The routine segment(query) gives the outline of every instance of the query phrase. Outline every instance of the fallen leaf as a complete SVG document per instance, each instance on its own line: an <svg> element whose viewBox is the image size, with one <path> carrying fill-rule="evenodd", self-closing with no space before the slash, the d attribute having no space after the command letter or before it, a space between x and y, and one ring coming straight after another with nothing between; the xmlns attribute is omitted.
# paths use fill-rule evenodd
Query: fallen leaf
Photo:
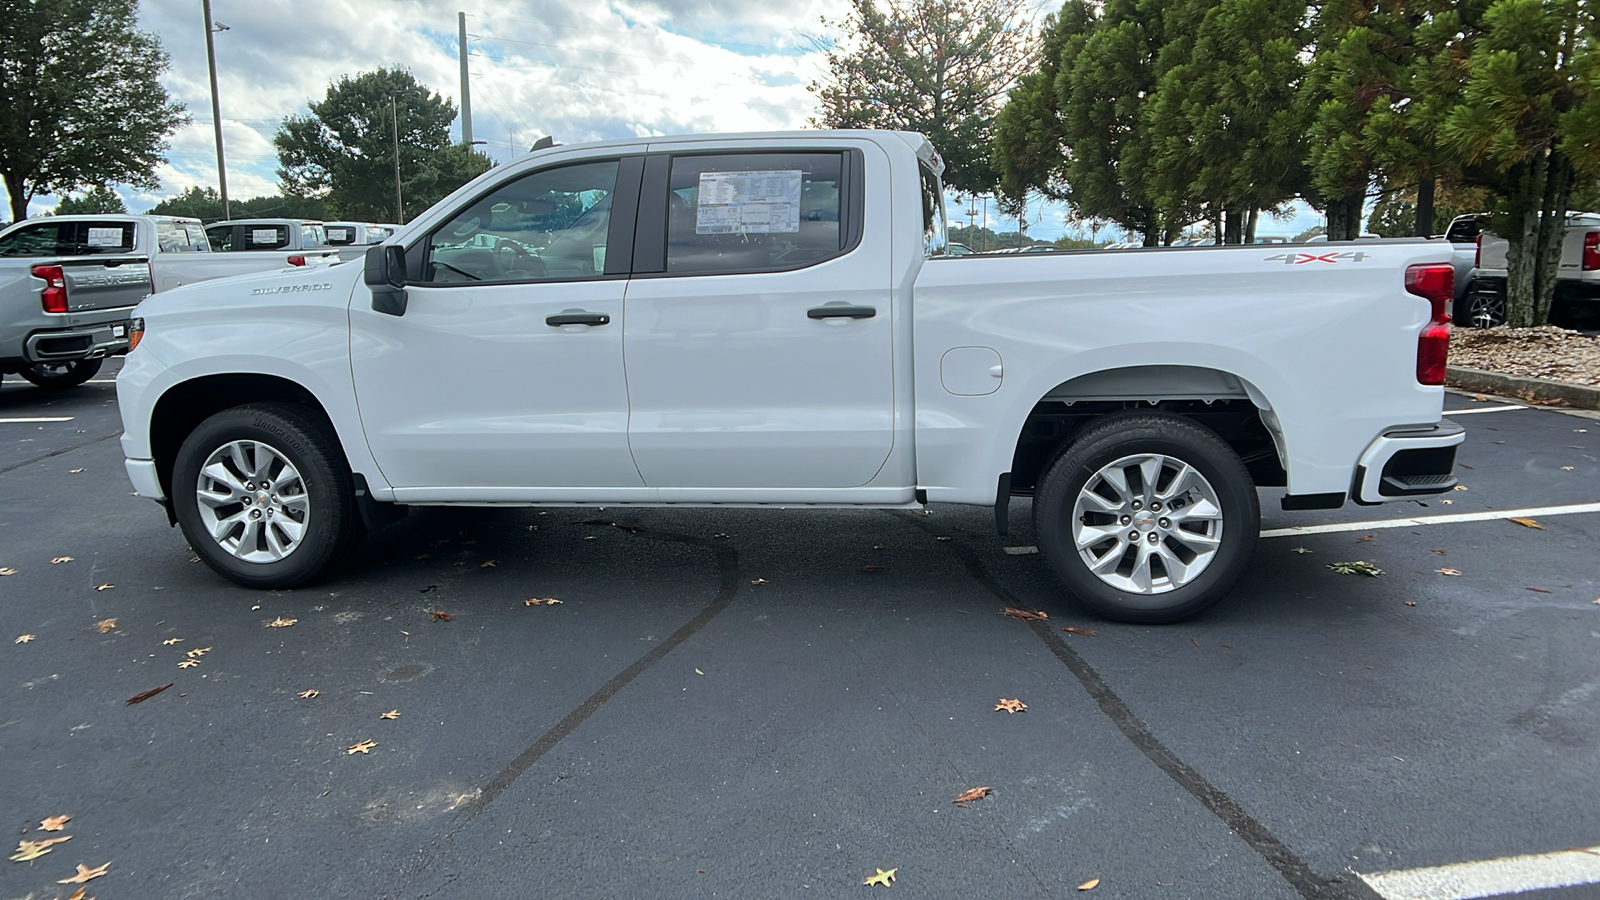
<svg viewBox="0 0 1600 900"><path fill-rule="evenodd" d="M525 606L554 605L564 602L554 597L548 598L530 598L524 601Z"/></svg>
<svg viewBox="0 0 1600 900"><path fill-rule="evenodd" d="M131 705L139 703L156 695L173 686L173 683L168 683L145 691L128 698L125 702L126 705Z"/></svg>
<svg viewBox="0 0 1600 900"><path fill-rule="evenodd" d="M1413 607L1417 606L1417 601L1404 601L1404 605L1409 607Z"/></svg>
<svg viewBox="0 0 1600 900"><path fill-rule="evenodd" d="M1587 433L1587 429L1583 428L1576 428L1572 430L1575 433Z"/></svg>
<svg viewBox="0 0 1600 900"><path fill-rule="evenodd" d="M96 623L95 628L101 634L109 633L115 629L117 625L117 618L107 618Z"/></svg>
<svg viewBox="0 0 1600 900"><path fill-rule="evenodd" d="M195 648L186 652L186 655L191 658L199 658L210 652L214 648L208 647L202 648Z"/></svg>
<svg viewBox="0 0 1600 900"><path fill-rule="evenodd" d="M26 861L34 859L51 851L52 845L71 839L71 834L57 838L35 841L20 840L18 848L9 859L13 861Z"/></svg>
<svg viewBox="0 0 1600 900"><path fill-rule="evenodd" d="M4 567L0 567L0 576L8 576L16 574L17 570L14 568Z"/></svg>
<svg viewBox="0 0 1600 900"><path fill-rule="evenodd" d="M1077 888L1078 891L1086 891L1094 889L1100 882L1100 878L1095 878L1080 884Z"/></svg>
<svg viewBox="0 0 1600 900"><path fill-rule="evenodd" d="M1591 602L1595 605L1600 605L1600 599L1597 599Z"/></svg>
<svg viewBox="0 0 1600 900"><path fill-rule="evenodd" d="M67 822L71 820L72 815L61 815L47 818L41 821L40 826L41 830L48 831L58 831L62 830Z"/></svg>
<svg viewBox="0 0 1600 900"><path fill-rule="evenodd" d="M864 885L869 886L880 884L884 886L891 886L898 868L883 870L879 868L876 875L871 876L863 882Z"/></svg>
<svg viewBox="0 0 1600 900"><path fill-rule="evenodd" d="M347 755L352 755L356 753L367 754L371 749L377 745L375 741L369 740L363 740L347 748Z"/></svg>
<svg viewBox="0 0 1600 900"><path fill-rule="evenodd" d="M490 568L499 566L497 560L490 559L492 560L487 560L480 564L480 568Z"/></svg>
<svg viewBox="0 0 1600 900"><path fill-rule="evenodd" d="M399 711L396 709L380 714L380 719L387 720L394 720L399 718Z"/></svg>
<svg viewBox="0 0 1600 900"><path fill-rule="evenodd" d="M1439 574L1447 576L1459 576L1463 573L1453 568L1440 568L1435 570Z"/></svg>
<svg viewBox="0 0 1600 900"><path fill-rule="evenodd" d="M1540 593L1545 594L1549 594L1553 592L1551 590L1539 587L1527 587L1526 590Z"/></svg>
<svg viewBox="0 0 1600 900"><path fill-rule="evenodd" d="M1197 639L1191 638L1191 643L1197 648L1201 647Z"/></svg>
<svg viewBox="0 0 1600 900"><path fill-rule="evenodd" d="M77 864L77 873L72 877L58 881L59 884L83 884L91 880L105 875L110 864L109 862L91 870L81 863Z"/></svg>
<svg viewBox="0 0 1600 900"><path fill-rule="evenodd" d="M185 640L180 637L174 637L163 640L163 645L171 645Z"/></svg>
<svg viewBox="0 0 1600 900"><path fill-rule="evenodd" d="M767 585L769 582L763 578L758 578L751 581L750 584L754 585L759 586Z"/></svg>
<svg viewBox="0 0 1600 900"><path fill-rule="evenodd" d="M704 672L697 668L693 668L696 675L704 676Z"/></svg>
<svg viewBox="0 0 1600 900"><path fill-rule="evenodd" d="M1451 490L1458 491L1465 491L1469 489L1466 485L1457 483Z"/></svg>
<svg viewBox="0 0 1600 900"><path fill-rule="evenodd" d="M36 635L30 633L28 634L22 634L15 639L14 643L19 644L23 644L31 642L35 639Z"/></svg>
<svg viewBox="0 0 1600 900"><path fill-rule="evenodd" d="M298 620L297 618L277 617L272 622L268 623L266 627L278 628L294 626Z"/></svg>
<svg viewBox="0 0 1600 900"><path fill-rule="evenodd" d="M1375 541L1375 535L1369 534L1356 539L1355 543L1367 543Z"/></svg>
<svg viewBox="0 0 1600 900"><path fill-rule="evenodd" d="M1356 561L1340 562L1328 565L1327 567L1339 574L1359 574L1371 577L1377 577L1385 574L1382 570L1370 562L1358 560Z"/></svg>
<svg viewBox="0 0 1600 900"><path fill-rule="evenodd" d="M1472 397L1472 400L1479 402L1486 402L1490 399L1486 396L1481 394L1477 394Z"/></svg>
<svg viewBox="0 0 1600 900"><path fill-rule="evenodd" d="M78 474L84 472L85 468L82 467L69 470L69 473L74 474Z"/></svg>
<svg viewBox="0 0 1600 900"><path fill-rule="evenodd" d="M730 538L730 535L723 533L716 533L712 535L712 539L719 540L725 540Z"/></svg>
<svg viewBox="0 0 1600 900"><path fill-rule="evenodd" d="M106 583L95 586L94 590L98 592L111 589L116 586L112 583Z"/></svg>
<svg viewBox="0 0 1600 900"><path fill-rule="evenodd" d="M1531 529L1544 530L1544 526L1532 518L1518 517L1512 517L1507 520Z"/></svg>
<svg viewBox="0 0 1600 900"><path fill-rule="evenodd" d="M937 536L935 541L947 542L952 539L948 536Z"/></svg>
<svg viewBox="0 0 1600 900"><path fill-rule="evenodd" d="M1048 616L1046 612L1009 607L1003 609L1002 614L1006 616L1026 621L1039 620L1047 620Z"/></svg>
<svg viewBox="0 0 1600 900"><path fill-rule="evenodd" d="M1448 555L1448 551L1445 549L1433 549L1431 552L1435 554L1443 556Z"/></svg>
<svg viewBox="0 0 1600 900"><path fill-rule="evenodd" d="M200 665L199 659L184 659L178 664L180 668L186 669Z"/></svg>
<svg viewBox="0 0 1600 900"><path fill-rule="evenodd" d="M442 621L447 622L453 620L453 615L443 610L433 610L429 612L433 621Z"/></svg>
<svg viewBox="0 0 1600 900"><path fill-rule="evenodd" d="M965 791L951 802L964 807L967 803L985 798L993 792L993 788L989 786L980 786Z"/></svg>
<svg viewBox="0 0 1600 900"><path fill-rule="evenodd" d="M1062 631L1083 636L1095 636L1098 634L1097 630L1085 628L1081 628L1076 626L1066 626L1061 628Z"/></svg>
<svg viewBox="0 0 1600 900"><path fill-rule="evenodd" d="M1000 698L994 708L995 711L1005 710L1010 714L1020 711L1026 711L1028 708L1027 704L1018 699L1010 699Z"/></svg>
<svg viewBox="0 0 1600 900"><path fill-rule="evenodd" d="M1574 471L1575 467L1571 466L1563 466L1559 468L1563 471Z"/></svg>
<svg viewBox="0 0 1600 900"><path fill-rule="evenodd" d="M302 699L314 699L320 695L320 690L312 688L298 693L297 696Z"/></svg>
<svg viewBox="0 0 1600 900"><path fill-rule="evenodd" d="M1289 551L1298 554L1306 554L1315 552L1305 547L1294 547Z"/></svg>
<svg viewBox="0 0 1600 900"><path fill-rule="evenodd" d="M86 887L81 887L71 895L67 900L94 900L94 898L86 898Z"/></svg>
<svg viewBox="0 0 1600 900"><path fill-rule="evenodd" d="M1454 500L1446 499L1442 499L1440 502L1445 505L1453 505Z"/></svg>
<svg viewBox="0 0 1600 900"><path fill-rule="evenodd" d="M52 564L55 565L73 561L75 557L69 556L60 556L51 559Z"/></svg>
<svg viewBox="0 0 1600 900"><path fill-rule="evenodd" d="M877 572L884 569L884 565L871 564L867 565L860 566L860 571L867 572Z"/></svg>

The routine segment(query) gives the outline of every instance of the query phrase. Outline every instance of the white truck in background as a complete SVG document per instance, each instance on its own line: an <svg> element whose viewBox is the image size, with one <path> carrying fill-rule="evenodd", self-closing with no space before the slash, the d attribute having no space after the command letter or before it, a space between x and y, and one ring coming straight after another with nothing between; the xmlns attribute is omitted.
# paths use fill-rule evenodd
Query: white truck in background
<svg viewBox="0 0 1600 900"><path fill-rule="evenodd" d="M1565 223L1556 285L1550 313L1552 322L1571 324L1600 315L1600 213L1569 212ZM1507 321L1505 303L1509 241L1487 230L1482 230L1477 239L1474 268L1458 320L1476 327L1494 327Z"/></svg>
<svg viewBox="0 0 1600 900"><path fill-rule="evenodd" d="M951 256L947 250L940 156L922 135L879 130L640 138L542 149L473 179L355 264L277 272L159 293L135 310L136 344L117 381L127 471L138 494L161 503L208 567L241 585L278 589L305 583L328 571L365 533L413 505L919 508L939 502L990 507L1003 534L1013 496L1032 497L1033 540L1071 594L1104 617L1170 623L1217 603L1247 566L1260 530L1260 487L1281 488L1284 510L1403 501L1451 490L1462 427L1441 418L1454 275L1447 244L1416 241Z"/></svg>
<svg viewBox="0 0 1600 900"><path fill-rule="evenodd" d="M132 308L147 295L210 279L306 264L287 253L220 254L212 251L199 219L184 217L108 214L45 217L20 221L0 231L0 376L17 373L41 388L68 388L85 382L100 370L103 358L128 350L127 319Z"/></svg>
<svg viewBox="0 0 1600 900"><path fill-rule="evenodd" d="M398 225L358 222L325 222L323 226L327 245L337 248L341 259L352 259L364 257L367 246L382 243L399 229Z"/></svg>

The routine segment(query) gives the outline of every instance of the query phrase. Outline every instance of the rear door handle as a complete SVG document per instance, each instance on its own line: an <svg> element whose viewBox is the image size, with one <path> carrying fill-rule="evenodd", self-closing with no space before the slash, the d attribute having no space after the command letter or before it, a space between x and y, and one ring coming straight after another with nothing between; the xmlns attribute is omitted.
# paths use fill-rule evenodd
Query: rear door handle
<svg viewBox="0 0 1600 900"><path fill-rule="evenodd" d="M569 325L601 326L609 324L611 320L609 315L605 314L576 311L548 316L545 321L547 325L554 327Z"/></svg>
<svg viewBox="0 0 1600 900"><path fill-rule="evenodd" d="M876 307L866 306L836 305L827 305L808 309L807 314L810 319L845 318L859 319L876 317Z"/></svg>

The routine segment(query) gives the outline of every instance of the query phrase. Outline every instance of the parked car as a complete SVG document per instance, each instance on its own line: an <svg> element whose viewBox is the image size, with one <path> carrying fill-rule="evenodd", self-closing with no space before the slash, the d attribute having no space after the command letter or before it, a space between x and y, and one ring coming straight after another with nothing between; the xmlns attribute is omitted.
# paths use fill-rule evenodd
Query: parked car
<svg viewBox="0 0 1600 900"><path fill-rule="evenodd" d="M118 215L67 215L25 220L0 231L0 374L19 374L40 387L63 388L83 383L99 371L104 357L125 352L129 345L127 322L129 312L145 295L224 276L281 268L295 263L293 257L284 253L222 254L212 252L199 220L189 217Z"/></svg>
<svg viewBox="0 0 1600 900"><path fill-rule="evenodd" d="M326 241L328 245L338 249L341 260L358 258L364 254L366 246L380 244L394 233L394 227L374 223L352 222L325 222L323 226Z"/></svg>
<svg viewBox="0 0 1600 900"><path fill-rule="evenodd" d="M338 259L338 252L329 246L322 221L311 220L258 218L254 219L223 221L206 226L205 232L213 250L228 253L271 251L276 252L293 252L302 258L302 264L313 265Z"/></svg>
<svg viewBox="0 0 1600 900"><path fill-rule="evenodd" d="M1569 212L1564 227L1559 266L1550 315L1553 321L1572 322L1600 314L1600 213ZM1505 302L1509 241L1485 229L1477 236L1476 265L1462 303L1465 309L1464 321L1476 327L1492 327L1506 322Z"/></svg>
<svg viewBox="0 0 1600 900"><path fill-rule="evenodd" d="M946 244L945 255L956 256L972 255L977 252L964 244L956 242L950 242Z"/></svg>
<svg viewBox="0 0 1600 900"><path fill-rule="evenodd" d="M1107 618L1173 622L1217 603L1248 564L1260 529L1257 486L1285 487L1284 509L1305 510L1426 498L1451 489L1462 427L1441 418L1452 271L1442 244L1375 241L1297 266L1249 244L1192 254L1164 251L946 256L941 157L921 135L880 130L640 138L542 149L486 172L423 213L391 242L368 249L365 263L260 275L159 293L136 309L138 343L117 382L127 470L138 494L164 504L202 560L223 577L255 588L288 588L321 576L370 528L416 504L920 508L931 502L987 506L1004 534L1012 496L1032 496L1033 538L1070 593Z"/></svg>

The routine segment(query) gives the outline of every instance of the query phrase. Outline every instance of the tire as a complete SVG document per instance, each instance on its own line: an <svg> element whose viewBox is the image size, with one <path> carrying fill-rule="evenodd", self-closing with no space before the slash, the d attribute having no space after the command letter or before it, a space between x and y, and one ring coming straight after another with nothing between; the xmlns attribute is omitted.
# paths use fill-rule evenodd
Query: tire
<svg viewBox="0 0 1600 900"><path fill-rule="evenodd" d="M1103 618L1146 625L1172 623L1196 615L1220 601L1244 571L1259 535L1260 509L1253 482L1237 454L1212 431L1188 419L1164 413L1129 412L1111 415L1085 427L1050 464L1035 493L1033 515L1039 549L1070 593ZM1079 535L1092 542L1079 549Z"/></svg>
<svg viewBox="0 0 1600 900"><path fill-rule="evenodd" d="M1466 313L1463 322L1471 327L1478 328L1488 328L1503 325L1506 320L1505 297L1503 292L1489 288L1470 288L1464 299Z"/></svg>
<svg viewBox="0 0 1600 900"><path fill-rule="evenodd" d="M29 382L41 388L52 390L72 388L83 384L99 372L104 361L100 359L89 359L85 360L72 360L55 363L37 363L22 370L20 374Z"/></svg>
<svg viewBox="0 0 1600 900"><path fill-rule="evenodd" d="M277 589L303 585L326 573L361 537L350 471L329 426L302 405L280 402L265 402L230 408L205 419L184 441L174 461L171 490L176 517L191 547L210 568L233 582L252 588Z"/></svg>

